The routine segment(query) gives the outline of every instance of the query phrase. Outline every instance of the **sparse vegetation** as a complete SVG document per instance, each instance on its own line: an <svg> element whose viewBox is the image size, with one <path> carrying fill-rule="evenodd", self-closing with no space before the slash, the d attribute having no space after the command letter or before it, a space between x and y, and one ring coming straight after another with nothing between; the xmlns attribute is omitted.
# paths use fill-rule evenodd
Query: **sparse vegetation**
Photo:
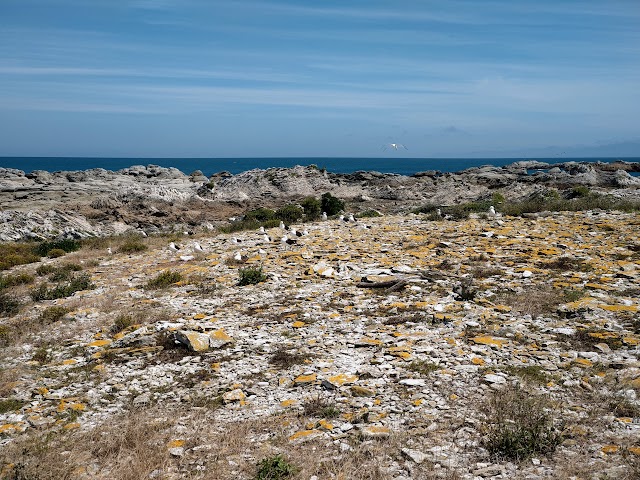
<svg viewBox="0 0 640 480"><path fill-rule="evenodd" d="M64 317L70 310L69 308L62 306L52 306L47 308L39 315L38 320L41 324L49 324L58 321Z"/></svg>
<svg viewBox="0 0 640 480"><path fill-rule="evenodd" d="M33 263L39 261L41 256L35 251L35 247L33 244L25 243L5 243L0 245L0 270L6 270L18 265Z"/></svg>
<svg viewBox="0 0 640 480"><path fill-rule="evenodd" d="M306 354L301 354L296 352L292 352L284 348L281 348L274 353L269 360L269 363L285 369L295 365L304 363L310 356Z"/></svg>
<svg viewBox="0 0 640 480"><path fill-rule="evenodd" d="M81 243L75 240L69 239L64 239L62 240L58 240L41 242L35 249L35 253L41 256L52 256L51 252L55 250L60 250L63 252L61 256L67 253L73 252L79 250L81 247Z"/></svg>
<svg viewBox="0 0 640 480"><path fill-rule="evenodd" d="M258 464L258 470L254 480L283 480L291 477L297 473L298 469L286 461L281 454L261 460L262 461Z"/></svg>
<svg viewBox="0 0 640 480"><path fill-rule="evenodd" d="M0 290L8 288L14 286L28 284L33 283L34 279L33 275L25 273L15 273L17 274L4 275L0 275Z"/></svg>
<svg viewBox="0 0 640 480"><path fill-rule="evenodd" d="M172 270L165 270L157 275L146 283L145 288L150 289L160 289L167 288L183 280L184 279L183 275L179 272Z"/></svg>
<svg viewBox="0 0 640 480"><path fill-rule="evenodd" d="M239 273L238 286L254 285L263 282L267 280L267 276L264 274L262 266L258 267L254 267L240 268Z"/></svg>
<svg viewBox="0 0 640 480"><path fill-rule="evenodd" d="M50 288L47 283L44 283L35 288L30 291L30 296L34 301L51 300L68 297L74 294L75 292L95 288L91 281L90 275L86 274L80 274L80 275L70 277L65 283L61 283Z"/></svg>
<svg viewBox="0 0 640 480"><path fill-rule="evenodd" d="M128 238L118 247L118 252L127 254L136 253L142 252L148 249L147 245L143 243L140 239L136 238Z"/></svg>
<svg viewBox="0 0 640 480"><path fill-rule="evenodd" d="M303 415L310 417L314 417L326 419L336 418L341 414L340 410L332 403L323 398L321 398L319 394L306 400L303 404Z"/></svg>
<svg viewBox="0 0 640 480"><path fill-rule="evenodd" d="M415 372L421 375L426 376L442 368L436 364L429 362L425 360L414 360L405 367L409 370Z"/></svg>
<svg viewBox="0 0 640 480"><path fill-rule="evenodd" d="M485 446L492 456L498 459L521 461L537 454L551 454L563 440L560 430L556 424L551 403L546 397L533 395L527 392L520 387L508 387L503 391L494 393L491 397L486 408L488 427L488 437Z"/></svg>
<svg viewBox="0 0 640 480"><path fill-rule="evenodd" d="M4 316L6 315L10 316L14 315L19 312L20 306L20 302L14 295L6 293L0 292L0 316Z"/></svg>

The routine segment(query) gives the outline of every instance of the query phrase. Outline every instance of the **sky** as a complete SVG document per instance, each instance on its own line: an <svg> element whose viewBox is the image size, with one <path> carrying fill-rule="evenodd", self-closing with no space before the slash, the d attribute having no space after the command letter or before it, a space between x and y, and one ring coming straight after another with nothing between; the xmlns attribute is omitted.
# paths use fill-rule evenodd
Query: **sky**
<svg viewBox="0 0 640 480"><path fill-rule="evenodd" d="M0 156L247 157L375 157L379 156L428 157L482 156L482 152L526 152L549 147L599 146L640 140L640 0L438 0L305 0L0 0ZM401 143L406 149L381 148L390 143Z"/></svg>

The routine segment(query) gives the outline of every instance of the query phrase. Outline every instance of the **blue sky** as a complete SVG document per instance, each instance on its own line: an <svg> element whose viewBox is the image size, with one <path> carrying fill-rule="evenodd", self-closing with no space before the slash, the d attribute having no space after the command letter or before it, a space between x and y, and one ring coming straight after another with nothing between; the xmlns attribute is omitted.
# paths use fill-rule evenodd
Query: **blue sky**
<svg viewBox="0 0 640 480"><path fill-rule="evenodd" d="M403 143L408 149L401 156L429 157L464 156L487 151L523 151L550 146L598 145L640 139L640 1L590 0L481 1L477 0L316 1L270 0L0 0L0 155L193 157L310 156L389 156L397 153L380 149L384 143Z"/></svg>

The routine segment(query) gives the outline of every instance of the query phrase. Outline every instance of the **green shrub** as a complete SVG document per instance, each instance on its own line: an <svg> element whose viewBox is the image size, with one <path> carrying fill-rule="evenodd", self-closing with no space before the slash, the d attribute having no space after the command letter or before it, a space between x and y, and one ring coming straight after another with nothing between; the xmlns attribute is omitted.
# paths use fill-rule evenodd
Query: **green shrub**
<svg viewBox="0 0 640 480"><path fill-rule="evenodd" d="M376 210L370 209L365 211L364 211L356 215L357 218L370 218L381 217L382 215L381 213Z"/></svg>
<svg viewBox="0 0 640 480"><path fill-rule="evenodd" d="M42 346L38 348L37 348L32 357L32 360L36 361L42 364L46 363L49 359L50 359L51 355L49 351L46 346Z"/></svg>
<svg viewBox="0 0 640 480"><path fill-rule="evenodd" d="M115 333L119 332L129 327L135 323L134 319L131 315L121 314L115 319L111 330Z"/></svg>
<svg viewBox="0 0 640 480"><path fill-rule="evenodd" d="M80 242L70 239L63 239L65 240L49 241L42 242L36 247L35 251L38 255L43 256L50 256L50 252L53 250L61 250L66 253L67 253L79 250L81 246Z"/></svg>
<svg viewBox="0 0 640 480"><path fill-rule="evenodd" d="M25 243L6 243L4 244L0 244L0 270L6 270L18 265L33 263L39 261L41 256L36 253L34 245Z"/></svg>
<svg viewBox="0 0 640 480"><path fill-rule="evenodd" d="M589 196L591 193L590 189L588 187L581 185L577 186L574 186L571 190L569 196L570 198L585 197Z"/></svg>
<svg viewBox="0 0 640 480"><path fill-rule="evenodd" d="M503 391L494 393L489 401L487 411L488 423L488 438L486 442L486 448L495 459L506 459L518 461L524 460L534 455L552 453L564 439L554 424L554 419L550 412L552 406L546 397L531 395L519 387L512 387Z"/></svg>
<svg viewBox="0 0 640 480"><path fill-rule="evenodd" d="M5 325L0 325L0 347L4 347L8 346L12 343L14 335L12 330L9 326Z"/></svg>
<svg viewBox="0 0 640 480"><path fill-rule="evenodd" d="M53 323L63 318L70 310L69 308L62 306L52 306L45 309L40 315L38 319L41 323L46 324Z"/></svg>
<svg viewBox="0 0 640 480"><path fill-rule="evenodd" d="M307 197L301 201L301 205L304 211L304 213L307 219L312 220L319 218L322 212L322 208L320 200L314 197Z"/></svg>
<svg viewBox="0 0 640 480"><path fill-rule="evenodd" d="M39 276L43 276L48 275L52 273L58 268L53 265L49 264L43 264L39 266L38 266L36 270L36 274Z"/></svg>
<svg viewBox="0 0 640 480"><path fill-rule="evenodd" d="M267 278L263 271L262 267L247 267L239 270L239 275L238 286L243 286L257 284L266 280Z"/></svg>
<svg viewBox="0 0 640 480"><path fill-rule="evenodd" d="M63 256L66 255L66 252L62 249L55 248L48 251L47 256L50 258L58 258Z"/></svg>
<svg viewBox="0 0 640 480"><path fill-rule="evenodd" d="M21 400L13 399L0 399L0 414L17 411L21 409L27 402Z"/></svg>
<svg viewBox="0 0 640 480"><path fill-rule="evenodd" d="M31 290L30 295L34 301L49 300L68 297L74 294L75 292L94 288L94 285L91 283L89 274L82 274L71 278L65 283L56 285L50 289L46 283L44 283Z"/></svg>
<svg viewBox="0 0 640 480"><path fill-rule="evenodd" d="M5 315L12 316L19 312L20 306L20 302L12 295L5 293L0 293L0 315L4 316Z"/></svg>
<svg viewBox="0 0 640 480"><path fill-rule="evenodd" d="M145 251L149 248L138 239L130 238L125 241L118 249L119 252L127 254L140 252Z"/></svg>
<svg viewBox="0 0 640 480"><path fill-rule="evenodd" d="M344 202L327 192L322 195L321 200L321 205L322 211L326 212L328 216L338 214L339 212L344 210L345 206Z"/></svg>
<svg viewBox="0 0 640 480"><path fill-rule="evenodd" d="M498 192L494 192L492 195L492 200L491 200L494 206L502 204L505 202L505 196Z"/></svg>
<svg viewBox="0 0 640 480"><path fill-rule="evenodd" d="M34 279L32 275L25 273L15 273L17 274L8 275L4 276L0 274L0 290L14 286L28 284L33 283Z"/></svg>
<svg viewBox="0 0 640 480"><path fill-rule="evenodd" d="M258 469L255 480L283 480L291 477L297 473L298 469L286 461L281 454L275 456L263 459L258 465Z"/></svg>
<svg viewBox="0 0 640 480"><path fill-rule="evenodd" d="M49 276L49 280L54 281L65 281L69 280L74 277L72 272L77 272L82 270L82 266L78 264L74 263L67 263L53 268Z"/></svg>
<svg viewBox="0 0 640 480"><path fill-rule="evenodd" d="M248 212L244 215L244 220L249 221L254 221L262 223L276 218L276 212L270 209L262 207Z"/></svg>
<svg viewBox="0 0 640 480"><path fill-rule="evenodd" d="M303 217L304 213L303 209L296 205L289 204L280 208L276 212L276 217L280 220L288 224L297 222Z"/></svg>
<svg viewBox="0 0 640 480"><path fill-rule="evenodd" d="M171 270L165 270L152 279L147 282L145 288L151 289L155 289L166 288L174 284L183 280L183 275L179 272Z"/></svg>

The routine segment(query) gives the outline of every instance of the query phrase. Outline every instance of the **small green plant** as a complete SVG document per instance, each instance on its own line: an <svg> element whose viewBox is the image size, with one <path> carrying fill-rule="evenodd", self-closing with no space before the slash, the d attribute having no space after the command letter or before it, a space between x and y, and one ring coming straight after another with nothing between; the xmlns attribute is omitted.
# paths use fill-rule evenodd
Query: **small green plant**
<svg viewBox="0 0 640 480"><path fill-rule="evenodd" d="M167 288L183 280L183 275L179 272L172 270L165 270L152 279L147 282L144 288L151 289L156 289Z"/></svg>
<svg viewBox="0 0 640 480"><path fill-rule="evenodd" d="M563 440L563 436L555 424L550 401L546 397L531 395L518 386L508 388L500 392L495 392L491 397L487 405L488 435L485 446L491 455L498 460L503 459L522 461L534 455L552 453Z"/></svg>
<svg viewBox="0 0 640 480"><path fill-rule="evenodd" d="M0 399L0 414L17 411L21 409L26 403L26 402L20 400L14 399Z"/></svg>
<svg viewBox="0 0 640 480"><path fill-rule="evenodd" d="M253 267L241 268L239 271L239 275L238 286L254 285L263 282L267 280L267 276L264 274L262 266L258 267Z"/></svg>
<svg viewBox="0 0 640 480"><path fill-rule="evenodd" d="M319 395L317 395L306 400L303 404L303 415L310 417L324 418L325 419L335 418L339 416L341 412L333 403L328 402Z"/></svg>
<svg viewBox="0 0 640 480"><path fill-rule="evenodd" d="M379 211L371 209L358 213L356 216L358 218L370 218L381 217L382 215Z"/></svg>
<svg viewBox="0 0 640 480"><path fill-rule="evenodd" d="M309 357L309 355L292 352L284 348L281 348L274 353L269 360L269 364L275 365L281 368L288 368L294 365L303 364Z"/></svg>
<svg viewBox="0 0 640 480"><path fill-rule="evenodd" d="M135 323L133 317L130 315L125 314L121 314L115 319L113 324L111 330L115 333L119 332L129 327Z"/></svg>
<svg viewBox="0 0 640 480"><path fill-rule="evenodd" d="M526 365L524 366L507 366L504 370L510 373L519 377L523 380L539 384L547 384L550 380L550 376L545 372L543 368L537 365Z"/></svg>
<svg viewBox="0 0 640 480"><path fill-rule="evenodd" d="M499 192L494 192L492 195L492 203L495 205L493 206L502 204L505 202L505 198L504 195Z"/></svg>
<svg viewBox="0 0 640 480"><path fill-rule="evenodd" d="M6 316L4 315L12 316L18 313L21 304L16 298L15 296L5 293L0 293L0 316Z"/></svg>
<svg viewBox="0 0 640 480"><path fill-rule="evenodd" d="M69 308L62 306L52 306L47 308L40 314L38 319L40 323L45 324L49 324L58 321L64 317L70 310Z"/></svg>
<svg viewBox="0 0 640 480"><path fill-rule="evenodd" d="M138 239L134 238L129 238L118 248L118 252L128 254L141 252L145 251L149 248Z"/></svg>
<svg viewBox="0 0 640 480"><path fill-rule="evenodd" d="M5 325L0 325L0 347L4 347L8 346L12 343L13 339L13 333L11 329L7 326Z"/></svg>
<svg viewBox="0 0 640 480"><path fill-rule="evenodd" d="M583 185L578 185L580 186L575 186L571 189L570 194L569 193L570 198L585 197L589 196L591 192L589 188Z"/></svg>
<svg viewBox="0 0 640 480"><path fill-rule="evenodd" d="M439 365L432 363L425 360L414 360L405 367L409 370L418 373L421 375L428 375L440 369Z"/></svg>
<svg viewBox="0 0 640 480"><path fill-rule="evenodd" d="M291 477L298 472L298 468L297 468L286 461L281 454L279 454L272 457L266 458L258 463L258 469L255 480L283 480Z"/></svg>
<svg viewBox="0 0 640 480"><path fill-rule="evenodd" d="M37 348L34 353L32 357L32 360L36 361L42 364L46 363L50 358L51 355L49 351L46 346L42 346L38 348Z"/></svg>
<svg viewBox="0 0 640 480"><path fill-rule="evenodd" d="M62 265L58 267L54 267L49 276L49 280L58 282L61 281L67 281L73 278L73 272L82 271L82 266L78 264L74 263L68 263Z"/></svg>
<svg viewBox="0 0 640 480"><path fill-rule="evenodd" d="M344 201L343 201L327 192L322 195L321 200L321 205L322 211L326 212L329 216L338 214L339 212L344 210L345 206Z"/></svg>

